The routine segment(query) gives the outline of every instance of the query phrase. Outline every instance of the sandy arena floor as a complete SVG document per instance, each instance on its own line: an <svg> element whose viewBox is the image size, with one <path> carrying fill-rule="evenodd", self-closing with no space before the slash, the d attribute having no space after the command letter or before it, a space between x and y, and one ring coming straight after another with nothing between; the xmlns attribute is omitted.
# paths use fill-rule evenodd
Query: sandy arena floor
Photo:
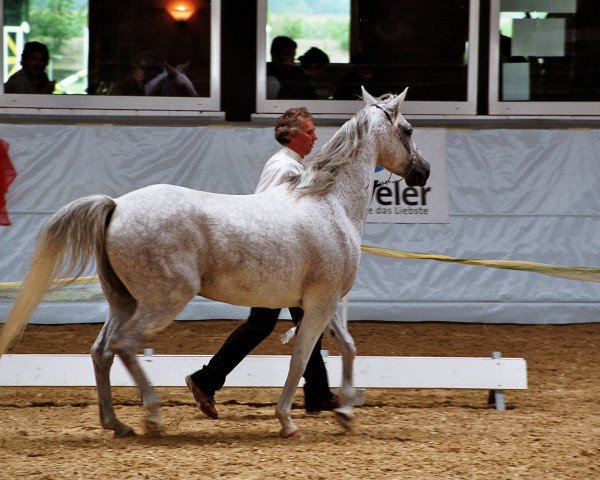
<svg viewBox="0 0 600 480"><path fill-rule="evenodd" d="M186 388L160 388L166 432L158 438L144 435L143 414L137 390L117 387L114 392L118 415L138 431L138 437L117 439L99 426L95 389L91 388L0 388L0 479L280 479L479 479L592 480L600 478L600 323L563 326L484 325L476 324L353 322L349 325L361 355L458 356L489 356L492 351L501 351L506 357L524 357L528 363L529 390L507 392L507 412L498 412L488 406L486 391L431 390L366 390L366 404L356 410L355 426L345 433L328 412L313 417L303 413L301 391L296 398L294 416L305 437L301 441L278 438L279 424L273 415L279 389L223 389L217 397L220 420L210 420L198 411ZM213 354L238 322L232 321L177 322L149 344L158 353ZM22 340L10 353L87 353L101 325L28 326ZM290 347L278 344L278 337L291 323L281 320L275 333L255 353L290 353ZM324 347L336 353L328 338Z"/></svg>

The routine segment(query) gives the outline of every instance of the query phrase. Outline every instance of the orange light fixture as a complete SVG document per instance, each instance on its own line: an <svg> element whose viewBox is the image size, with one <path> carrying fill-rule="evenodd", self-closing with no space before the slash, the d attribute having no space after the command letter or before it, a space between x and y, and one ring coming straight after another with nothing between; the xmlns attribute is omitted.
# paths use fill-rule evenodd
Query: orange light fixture
<svg viewBox="0 0 600 480"><path fill-rule="evenodd" d="M180 3L175 3L168 7L168 11L175 21L180 22L186 22L191 17L194 12L194 8L192 4L179 2Z"/></svg>

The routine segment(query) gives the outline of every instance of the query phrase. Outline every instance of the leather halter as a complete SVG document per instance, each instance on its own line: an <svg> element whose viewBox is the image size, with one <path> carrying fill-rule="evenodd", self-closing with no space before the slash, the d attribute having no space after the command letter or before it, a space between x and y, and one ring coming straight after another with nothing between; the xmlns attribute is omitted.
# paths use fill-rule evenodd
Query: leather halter
<svg viewBox="0 0 600 480"><path fill-rule="evenodd" d="M410 155L410 163L407 167L406 171L398 176L405 178L411 173L415 165L417 160L416 155L411 148L407 140L400 132L396 131L398 135L401 142ZM389 121L393 127L394 126L394 122L389 111L380 105L376 104L371 105L381 110ZM391 173L390 176L391 179Z"/></svg>

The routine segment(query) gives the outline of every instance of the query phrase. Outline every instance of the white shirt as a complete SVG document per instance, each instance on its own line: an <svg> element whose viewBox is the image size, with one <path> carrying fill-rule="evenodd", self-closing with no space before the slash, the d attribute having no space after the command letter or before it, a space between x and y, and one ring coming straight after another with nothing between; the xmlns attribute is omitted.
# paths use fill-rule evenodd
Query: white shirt
<svg viewBox="0 0 600 480"><path fill-rule="evenodd" d="M287 181L292 176L304 172L304 166L301 162L302 158L299 154L285 146L272 156L266 163L256 188L255 193L261 192L279 185Z"/></svg>

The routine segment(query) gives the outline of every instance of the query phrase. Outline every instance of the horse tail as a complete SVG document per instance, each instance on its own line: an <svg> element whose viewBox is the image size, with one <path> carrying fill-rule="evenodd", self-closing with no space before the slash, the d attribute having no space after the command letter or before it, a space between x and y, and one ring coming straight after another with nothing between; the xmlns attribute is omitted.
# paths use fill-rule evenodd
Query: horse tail
<svg viewBox="0 0 600 480"><path fill-rule="evenodd" d="M95 195L78 199L63 207L50 217L40 232L31 265L11 310L0 334L0 356L4 354L25 328L30 317L50 287L55 277L61 272L74 276L65 283L72 283L81 275L94 256L106 263L105 242L106 227L116 204L109 196Z"/></svg>

